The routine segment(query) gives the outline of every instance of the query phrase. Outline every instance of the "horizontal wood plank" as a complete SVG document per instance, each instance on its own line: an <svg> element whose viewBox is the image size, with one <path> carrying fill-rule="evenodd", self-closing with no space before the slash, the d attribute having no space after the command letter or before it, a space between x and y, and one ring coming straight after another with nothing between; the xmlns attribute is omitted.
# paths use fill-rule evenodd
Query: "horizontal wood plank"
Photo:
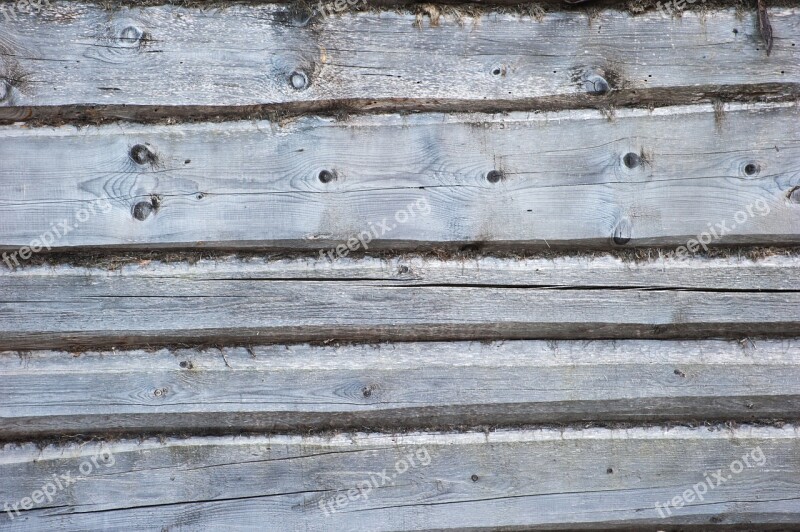
<svg viewBox="0 0 800 532"><path fill-rule="evenodd" d="M350 11L308 22L281 5L232 5L220 10L164 6L105 9L99 4L55 1L38 13L18 13L17 19L0 18L0 80L4 80L0 118L14 120L34 118L49 111L54 119L68 117L71 105L81 109L73 115L90 121L107 117L153 118L167 109L191 108L186 115L223 113L226 106L283 105L286 110L311 111L453 108L480 110L642 104L687 103L719 97L750 98L757 96L796 99L800 85L800 47L794 46L800 23L797 8L772 8L769 15L775 38L771 54L767 54L752 10L687 11L675 18L654 10L635 17L621 11L538 13L534 16L506 13L467 14L427 7L416 13ZM605 95L590 94L609 88Z"/></svg>
<svg viewBox="0 0 800 532"><path fill-rule="evenodd" d="M730 105L722 109L707 105L620 111L613 121L598 111L575 111L552 114L470 115L433 115L362 117L343 122L311 117L283 126L264 121L168 126L119 125L85 129L0 127L0 247L8 250L33 245L65 250L88 246L143 249L192 247L321 249L341 246L335 255L351 253L344 244L351 238L350 249L410 249L437 244L517 247L685 245L703 233L708 244L800 244L800 115L795 105Z"/></svg>
<svg viewBox="0 0 800 532"><path fill-rule="evenodd" d="M749 335L800 336L800 290L788 289L739 288L726 290L709 283L699 288L652 286L594 286L582 284L576 270L569 285L557 286L513 283L477 285L427 283L405 279L375 281L367 278L263 278L215 276L207 263L173 269L170 263L162 263L139 274L135 265L121 271L99 269L39 267L0 271L0 349L60 349L83 346L191 344L313 342L337 339L351 341L385 341L567 338L677 338L718 337L739 338ZM515 269L509 268L506 277L513 277ZM709 281L721 276L710 273ZM658 269L649 274L660 277ZM706 269L715 269L711 260Z"/></svg>
<svg viewBox="0 0 800 532"><path fill-rule="evenodd" d="M190 530L214 528L249 531L257 527L285 530L413 530L515 527L519 529L653 527L716 524L750 526L793 524L800 518L799 481L797 459L798 427L788 425L781 428L746 426L738 427L528 430L471 433L345 434L317 437L290 436L174 439L41 446L5 446L0 454L0 499L14 503L29 498L57 475L69 475L77 481L55 492L50 502L40 492L38 505L11 518L5 512L0 519L11 530L113 530ZM701 497L683 495L708 478L711 485ZM684 502L660 514L657 507L675 499Z"/></svg>
<svg viewBox="0 0 800 532"><path fill-rule="evenodd" d="M243 348L89 352L76 355L64 352L0 353L0 438L15 441L54 436L101 434L212 434L244 431L295 432L372 427L382 430L458 426L625 421L630 422L715 420L796 419L800 410L800 397L795 388L800 379L800 340L755 340L741 341L514 341L488 344L457 342L314 347L305 345Z"/></svg>
<svg viewBox="0 0 800 532"><path fill-rule="evenodd" d="M754 248L722 250L715 256L698 255L682 260L670 254L670 249L648 248L631 253L596 253L504 255L471 254L420 254L406 253L382 256L345 257L334 260L312 256L285 257L280 255L221 253L211 255L191 253L131 254L76 257L82 262L28 266L3 278L9 288L13 278L133 276L150 282L166 277L211 281L235 280L364 281L374 285L428 286L432 285L564 288L716 289L732 291L796 291L800 285L800 250L788 248Z"/></svg>

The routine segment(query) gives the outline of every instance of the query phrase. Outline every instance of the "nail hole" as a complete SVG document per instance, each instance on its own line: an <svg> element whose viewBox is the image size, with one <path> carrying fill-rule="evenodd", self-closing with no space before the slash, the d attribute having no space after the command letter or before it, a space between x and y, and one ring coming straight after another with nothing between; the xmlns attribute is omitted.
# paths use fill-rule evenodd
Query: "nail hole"
<svg viewBox="0 0 800 532"><path fill-rule="evenodd" d="M491 170L493 171L488 172L486 176L487 181L491 183L495 184L499 182L504 178L504 174L500 171L496 170Z"/></svg>
<svg viewBox="0 0 800 532"><path fill-rule="evenodd" d="M146 146L141 144L137 144L131 148L129 155L132 160L138 164L142 165L155 162L156 158L155 154Z"/></svg>
<svg viewBox="0 0 800 532"><path fill-rule="evenodd" d="M631 152L628 153L623 156L623 162L626 167L630 169L636 168L641 165L641 158L638 154Z"/></svg>
<svg viewBox="0 0 800 532"><path fill-rule="evenodd" d="M364 387L362 390L363 397L368 398L372 395L372 391L371 387Z"/></svg>
<svg viewBox="0 0 800 532"><path fill-rule="evenodd" d="M744 173L749 176L751 176L757 174L760 169L758 165L754 163L748 163L744 168Z"/></svg>
<svg viewBox="0 0 800 532"><path fill-rule="evenodd" d="M609 467L606 472L608 473L606 474L613 474L613 468L611 468Z"/></svg>
<svg viewBox="0 0 800 532"><path fill-rule="evenodd" d="M685 378L685 373L678 369L674 369L674 374L682 378Z"/></svg>
<svg viewBox="0 0 800 532"><path fill-rule="evenodd" d="M329 183L335 180L337 178L336 177L334 173L328 170L323 170L319 173L318 177L321 182L325 184Z"/></svg>
<svg viewBox="0 0 800 532"><path fill-rule="evenodd" d="M305 89L308 85L308 78L306 74L302 72L298 71L294 71L290 76L290 83L292 87L296 90L300 90Z"/></svg>
<svg viewBox="0 0 800 532"><path fill-rule="evenodd" d="M196 195L196 199L198 200L202 200L205 196L204 193L201 192Z"/></svg>
<svg viewBox="0 0 800 532"><path fill-rule="evenodd" d="M188 369L193 369L193 365L192 362L188 361L181 361L179 365L180 365L181 368Z"/></svg>
<svg viewBox="0 0 800 532"><path fill-rule="evenodd" d="M474 474L470 477L473 482L477 482L479 479L479 477L475 474Z"/></svg>
<svg viewBox="0 0 800 532"><path fill-rule="evenodd" d="M401 265L398 270L399 273L401 274L405 274L409 272L409 267L405 265Z"/></svg>
<svg viewBox="0 0 800 532"><path fill-rule="evenodd" d="M502 72L500 68L495 68L492 72L492 74L496 76L501 74L501 72Z"/></svg>

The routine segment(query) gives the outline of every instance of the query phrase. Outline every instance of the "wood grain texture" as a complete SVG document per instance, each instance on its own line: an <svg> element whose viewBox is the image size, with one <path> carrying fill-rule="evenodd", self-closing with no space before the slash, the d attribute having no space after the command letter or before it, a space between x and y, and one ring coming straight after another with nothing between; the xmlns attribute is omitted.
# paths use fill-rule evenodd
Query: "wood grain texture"
<svg viewBox="0 0 800 532"><path fill-rule="evenodd" d="M289 436L150 440L39 447L35 445L5 446L0 455L0 500L19 501L59 475L69 473L81 479L12 520L3 513L3 525L12 530L131 530L268 529L287 530L416 530L506 527L551 529L555 528L652 527L713 524L757 526L795 523L800 517L800 500L798 496L797 427L789 425L779 428L744 426L732 429L723 427L500 431L481 433L344 434L325 437ZM728 478L707 492L661 518L656 508L703 481L715 471Z"/></svg>
<svg viewBox="0 0 800 532"><path fill-rule="evenodd" d="M677 338L718 337L739 338L749 335L800 336L800 290L725 289L713 285L687 290L682 287L588 286L576 279L571 286L496 284L478 285L428 284L407 279L376 281L365 278L308 279L213 276L206 265L172 271L168 262L139 276L135 267L120 271L38 267L13 271L0 269L0 349L61 349L78 346L205 344L325 341L384 341L566 338Z"/></svg>
<svg viewBox="0 0 800 532"><path fill-rule="evenodd" d="M364 232L373 240L354 248L411 249L435 244L540 247L681 245L705 231L711 244L800 243L800 205L792 192L800 185L800 115L795 105L731 105L715 110L709 105L619 111L613 121L596 110L498 116L478 114L359 117L344 122L310 117L282 126L267 122L149 126L122 124L93 128L28 128L23 125L0 127L0 246L8 250L29 244L49 233L54 249L113 246L118 248L257 247L304 249L335 247Z"/></svg>
<svg viewBox="0 0 800 532"><path fill-rule="evenodd" d="M796 419L800 410L800 340L788 339L742 341L514 341L488 344L457 342L315 347L303 345L199 350L90 352L74 355L64 352L0 353L0 438L17 441L58 435L123 434L213 434L245 431L290 432L375 428L390 430L431 427L624 421L631 422L714 420Z"/></svg>
<svg viewBox="0 0 800 532"><path fill-rule="evenodd" d="M707 13L686 11L677 19L653 11L635 17L611 9L597 13L559 12L543 14L541 20L514 14L488 13L474 17L427 8L416 14L389 12L349 12L304 24L284 6L266 5L203 10L168 6L108 9L79 2L54 2L40 14L20 14L17 20L0 20L0 79L5 78L2 119L34 118L38 108L81 106L84 118L137 116L136 106L144 106L143 116L166 108L213 108L276 104L300 111L331 109L432 109L456 105L478 109L549 108L637 103L641 105L690 102L718 97L797 97L800 78L800 47L794 46L800 26L800 18L795 8L774 8L769 11L775 38L771 56L764 51L754 11L740 13L733 8ZM588 94L607 84L611 90L605 95Z"/></svg>
<svg viewBox="0 0 800 532"><path fill-rule="evenodd" d="M87 277L116 275L155 280L165 277L175 277L196 280L231 280L364 281L374 285L428 286L433 285L534 287L543 288L579 288L708 289L752 291L796 291L800 285L800 249L756 248L723 253L713 257L699 255L684 259L668 256L670 249L637 250L642 254L638 260L626 253L533 254L524 257L481 255L440 258L438 254L400 254L393 256L344 257L336 260L311 256L286 257L266 255L220 254L205 259L194 254L177 255L178 259L157 259L149 254L99 256L88 266L64 264L29 267L12 275L32 277ZM12 277L8 277L0 276L6 283Z"/></svg>

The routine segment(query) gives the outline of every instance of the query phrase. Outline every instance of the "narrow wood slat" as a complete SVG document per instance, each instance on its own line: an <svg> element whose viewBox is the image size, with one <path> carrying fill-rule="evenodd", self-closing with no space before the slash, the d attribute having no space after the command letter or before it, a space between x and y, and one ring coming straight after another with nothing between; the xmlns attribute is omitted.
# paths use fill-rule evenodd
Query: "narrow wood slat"
<svg viewBox="0 0 800 532"><path fill-rule="evenodd" d="M762 418L797 419L800 401L795 389L800 379L800 343L796 340L756 340L744 341L516 341L488 344L459 342L316 347L306 345L200 350L91 352L76 356L63 352L0 353L0 439L21 440L71 434L201 434L246 431L293 431L377 428L382 430L435 427L607 421L752 420Z"/></svg>
<svg viewBox="0 0 800 532"><path fill-rule="evenodd" d="M344 257L333 261L315 256L249 255L226 253L199 256L195 254L114 254L86 258L81 262L92 265L58 264L26 268L1 279L10 287L13 278L46 276L83 277L109 276L105 268L124 276L134 276L148 283L166 277L183 277L195 280L229 280L364 281L374 285L424 286L428 285L590 288L703 289L735 290L796 291L800 285L800 249L750 248L735 250L722 250L713 257L698 255L684 260L669 256L670 249L649 248L631 253L598 253L503 255L455 254L403 254L382 256Z"/></svg>
<svg viewBox="0 0 800 532"><path fill-rule="evenodd" d="M345 434L316 437L287 436L116 441L104 444L6 446L0 454L0 498L13 504L53 480L53 475L71 475L80 479L20 515L12 523L6 514L1 519L15 530L123 530L204 529L251 530L255 527L284 530L417 530L492 527L595 529L629 526L655 528L685 525L734 524L751 527L795 523L800 516L797 460L798 428L790 425L779 428L745 426L739 427L525 430L471 433ZM686 504L662 518L656 508L707 480L713 483L701 499L685 497ZM728 477L720 483L712 474Z"/></svg>
<svg viewBox="0 0 800 532"><path fill-rule="evenodd" d="M795 98L800 80L800 47L795 46L800 20L796 8L772 8L769 15L776 40L768 56L757 28L755 10L688 11L673 19L656 10L636 16L612 10L597 13L559 12L543 14L541 20L516 14L486 13L471 17L454 12L440 16L437 8L426 8L432 16L390 12L348 12L304 25L284 5L228 6L223 10L159 6L143 8L120 7L110 11L92 3L54 1L38 14L20 14L16 21L0 17L0 78L5 78L3 119L26 119L57 105L66 109L51 109L53 117L64 116L70 106L81 106L83 119L134 116L149 117L165 108L241 106L284 103L294 110L328 109L341 105L355 109L424 108L458 105L479 109L539 106L553 108L582 105L687 103L723 95L748 98L757 95ZM587 87L597 87L597 72L615 89L605 96L587 95ZM142 113L129 106L144 106Z"/></svg>
<svg viewBox="0 0 800 532"><path fill-rule="evenodd" d="M135 265L120 272L100 269L28 268L14 271L0 270L0 349L60 349L79 346L198 344L328 341L334 339L353 341L572 338L687 338L712 336L740 338L747 335L800 336L800 291L783 289L724 289L710 284L699 288L636 286L594 286L581 284L576 271L569 286L529 285L510 283L481 285L429 284L401 278L393 281L351 277L301 279L215 276L206 263L174 271L168 262L139 274ZM657 278L661 274L654 269L649 273ZM705 267L713 272L713 260ZM711 273L709 280L720 277Z"/></svg>
<svg viewBox="0 0 800 532"><path fill-rule="evenodd" d="M593 246L682 245L704 232L711 245L727 244L800 243L800 122L796 105L734 105L721 112L709 105L620 111L613 121L595 110L552 114L379 116L341 122L311 117L282 127L268 122L150 126L119 125L85 129L0 127L0 247L11 250L46 238L52 248L98 247L137 248L233 247L324 248L337 246L363 233L364 244L355 244L357 250L475 243L491 246Z"/></svg>

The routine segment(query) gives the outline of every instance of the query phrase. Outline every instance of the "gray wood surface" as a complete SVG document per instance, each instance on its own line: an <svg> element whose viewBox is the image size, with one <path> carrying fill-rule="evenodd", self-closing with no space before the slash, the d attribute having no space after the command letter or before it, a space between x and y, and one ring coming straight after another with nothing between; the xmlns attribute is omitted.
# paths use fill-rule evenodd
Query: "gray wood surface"
<svg viewBox="0 0 800 532"><path fill-rule="evenodd" d="M578 259L570 286L497 284L475 285L418 282L404 279L375 281L367 278L262 278L214 276L214 269L205 263L191 267L160 264L140 275L134 264L123 270L39 267L0 271L3 294L0 304L0 349L61 349L73 347L210 343L214 345L277 342L512 339L556 339L741 337L749 335L772 335L791 336L800 334L800 294L797 290L750 288L723 289L710 283L696 288L653 286L585 286L577 276L582 264ZM663 269L678 268L685 262L675 260ZM659 270L653 269L651 275L659 278ZM721 276L710 273L709 281ZM714 260L705 267L711 272Z"/></svg>
<svg viewBox="0 0 800 532"><path fill-rule="evenodd" d="M8 250L27 245L50 232L51 248L73 249L79 246L137 248L233 247L330 248L342 244L364 232L371 238L355 250L472 243L490 246L579 246L606 247L657 245L681 246L706 231L709 244L800 243L800 200L793 192L800 184L800 117L796 105L730 105L719 114L709 105L619 111L612 121L598 111L585 110L546 114L517 113L501 116L478 114L359 117L344 121L311 117L281 126L266 121L158 126L119 124L95 128L28 128L23 125L0 127L0 245ZM151 152L133 153L143 164L134 163L130 152L139 145ZM66 235L52 233L62 222L72 228ZM487 179L495 169L503 174L498 183ZM323 183L319 175L327 171L336 179Z"/></svg>
<svg viewBox="0 0 800 532"><path fill-rule="evenodd" d="M0 522L8 530L203 530L214 529L239 530L419 530L479 527L598 528L623 525L656 527L716 524L753 526L796 522L800 516L797 426L755 427L746 425L736 428L714 426L696 428L570 429L420 434L343 434L310 437L292 436L207 438L122 441L76 445L6 445L0 453L0 501L19 501L59 475L81 476L79 480L12 520L4 513ZM713 488L661 518L654 505L675 499L709 476ZM722 483L712 476L715 472L726 478ZM367 491L365 482L377 487Z"/></svg>
<svg viewBox="0 0 800 532"><path fill-rule="evenodd" d="M172 6L106 9L101 6L77 2L53 2L39 14L22 15L16 20L0 19L2 60L0 75L11 81L1 119L27 119L50 107L54 118L67 116L69 106L80 105L84 121L107 117L155 117L171 108L188 106L186 113L217 113L219 107L282 104L294 111L349 109L353 110L467 108L478 109L551 108L637 103L641 104L686 103L722 96L748 99L757 95L796 98L800 79L800 47L794 46L800 27L800 19L795 8L772 8L769 15L776 40L768 56L758 31L754 9L741 12L731 8L710 13L688 12L672 19L654 10L636 17L617 11L547 13L541 19L517 14L487 13L473 18L457 10L447 15L428 7L430 15L392 12L348 12L301 26L282 5L231 5L223 9L190 9ZM606 96L588 94L587 87L598 88L597 73L602 74L612 89Z"/></svg>
<svg viewBox="0 0 800 532"><path fill-rule="evenodd" d="M685 259L669 256L670 249L648 248L634 255L623 253L529 254L525 256L466 255L441 258L436 254L402 254L382 256L349 257L333 260L311 256L285 257L270 254L252 256L223 252L206 259L192 254L162 256L173 260L156 259L149 255L112 255L97 257L90 266L75 266L67 263L30 267L12 274L1 269L8 287L12 277L50 278L55 276L78 277L109 276L107 268L122 276L133 276L151 281L166 277L186 278L194 280L247 280L364 281L374 285L426 286L431 285L589 288L696 289L795 291L800 283L800 250L772 248L747 248L725 251L713 257L698 255Z"/></svg>
<svg viewBox="0 0 800 532"><path fill-rule="evenodd" d="M720 420L797 419L800 408L800 342L795 339L754 341L512 341L486 344L465 342L388 344L352 346L267 346L242 348L88 352L77 356L64 352L0 352L0 438L16 441L79 434L200 434L247 431L292 431L377 428L388 430L430 427L624 421L629 422Z"/></svg>

